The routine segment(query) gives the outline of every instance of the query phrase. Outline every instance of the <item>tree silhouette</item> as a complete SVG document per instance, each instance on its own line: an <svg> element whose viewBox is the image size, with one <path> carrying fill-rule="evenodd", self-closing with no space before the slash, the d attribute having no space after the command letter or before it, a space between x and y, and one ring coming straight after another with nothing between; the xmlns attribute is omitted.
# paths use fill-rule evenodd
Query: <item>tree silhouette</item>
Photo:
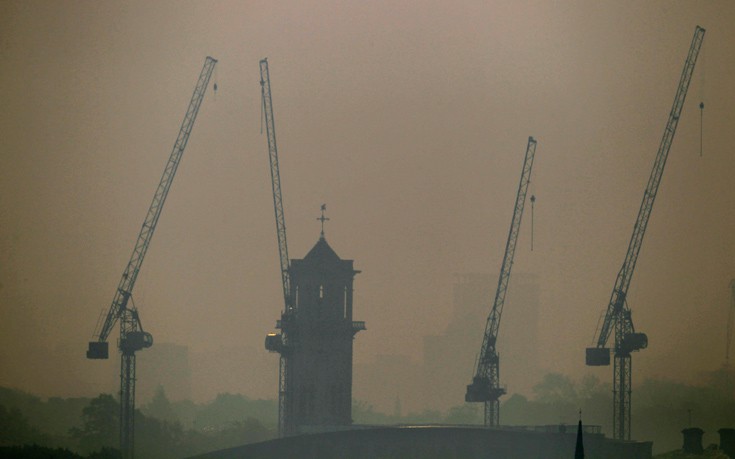
<svg viewBox="0 0 735 459"><path fill-rule="evenodd" d="M143 408L143 412L148 416L164 421L171 422L176 422L178 419L171 403L166 395L162 385L158 385L154 395L150 403Z"/></svg>
<svg viewBox="0 0 735 459"><path fill-rule="evenodd" d="M92 400L82 411L82 428L71 428L70 435L78 440L80 449L88 453L99 450L105 447L117 447L119 443L119 403L109 394L102 394Z"/></svg>

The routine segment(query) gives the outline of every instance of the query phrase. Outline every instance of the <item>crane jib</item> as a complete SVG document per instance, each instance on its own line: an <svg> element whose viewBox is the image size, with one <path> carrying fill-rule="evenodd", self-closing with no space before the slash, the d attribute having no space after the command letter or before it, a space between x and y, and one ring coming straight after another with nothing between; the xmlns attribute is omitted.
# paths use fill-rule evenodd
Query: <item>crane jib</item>
<svg viewBox="0 0 735 459"><path fill-rule="evenodd" d="M703 40L705 30L697 25L682 73L673 104L644 194L624 262L619 273L608 307L606 317L597 340L597 348L604 348L612 332L615 322L618 318L616 307L620 302L618 297L625 299L633 274L646 230L664 170L666 162L678 123L696 62Z"/></svg>
<svg viewBox="0 0 735 459"><path fill-rule="evenodd" d="M116 322L120 319L127 309L126 305L128 298L132 293L133 288L162 210L165 201L190 134L214 67L217 61L211 57L207 57L196 84L194 92L170 156L138 236L133 252L120 281L107 315L97 335L97 342L102 343L106 341ZM108 358L106 357L95 357L102 353L87 351L91 358ZM95 344L96 350L105 347L101 344Z"/></svg>
<svg viewBox="0 0 735 459"><path fill-rule="evenodd" d="M520 228L533 162L535 155L536 141L530 136L528 143L517 194L510 228L494 301L487 323L478 366L478 375L482 370L482 363L490 360L484 355L495 345L509 280L513 261L516 244Z"/></svg>
<svg viewBox="0 0 735 459"><path fill-rule="evenodd" d="M273 108L269 70L267 59L262 59L259 64L260 70L262 103L265 116L269 155L272 188L279 254L285 310L291 310L292 306L290 290L289 261L284 209L282 195L280 174Z"/></svg>

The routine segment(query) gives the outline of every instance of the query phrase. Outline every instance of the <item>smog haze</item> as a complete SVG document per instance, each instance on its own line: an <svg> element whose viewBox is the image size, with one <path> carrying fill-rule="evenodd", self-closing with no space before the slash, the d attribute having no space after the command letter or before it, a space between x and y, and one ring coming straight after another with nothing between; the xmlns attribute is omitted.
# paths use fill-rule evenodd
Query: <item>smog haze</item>
<svg viewBox="0 0 735 459"><path fill-rule="evenodd" d="M264 349L263 340L279 318L283 303L266 140L262 118L258 60L268 57L290 257L303 258L320 236L320 204L327 203L326 240L341 258L355 260L354 318L368 327L356 337L354 395L388 411L399 396L408 410L432 407L432 401L367 383L366 371L388 355L418 366L425 362L425 337L445 335L457 315L452 292L458 274L485 273L495 290L528 136L539 141L529 193L535 195L531 252L531 208L526 206L508 297L529 278L539 291L532 318L521 304L506 303L498 344L509 393L528 393L540 375L553 371L580 377L591 372L607 383L612 370L587 368L583 362L621 266L696 24L707 30L628 296L637 329L649 335L649 348L635 355L633 385L653 376L691 383L723 365L730 279L735 278L735 159L731 138L735 128L735 4L729 1L463 1L182 2L3 2L0 6L1 101L0 124L0 384L48 396L84 396L117 392L119 364L113 331L109 361L87 360L84 355L100 313L107 310L170 152L206 55L219 60L196 122L133 294L144 326L159 344L171 343L189 348L193 399L206 400L226 390L263 398L277 397L278 358ZM456 404L462 404L489 307L487 303L473 329L451 331L476 344L456 358L470 362L462 375L435 374L436 381L457 380ZM535 342L535 359L517 361L510 343ZM400 377L384 368L383 381Z"/></svg>

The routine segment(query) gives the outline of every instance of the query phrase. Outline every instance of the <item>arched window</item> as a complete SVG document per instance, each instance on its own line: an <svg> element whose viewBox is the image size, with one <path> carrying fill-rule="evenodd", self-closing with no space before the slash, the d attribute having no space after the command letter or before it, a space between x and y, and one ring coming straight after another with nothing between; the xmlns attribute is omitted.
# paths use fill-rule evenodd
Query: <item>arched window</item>
<svg viewBox="0 0 735 459"><path fill-rule="evenodd" d="M348 306L348 287L346 286L344 287L343 302L343 311L345 320L348 316L347 312Z"/></svg>

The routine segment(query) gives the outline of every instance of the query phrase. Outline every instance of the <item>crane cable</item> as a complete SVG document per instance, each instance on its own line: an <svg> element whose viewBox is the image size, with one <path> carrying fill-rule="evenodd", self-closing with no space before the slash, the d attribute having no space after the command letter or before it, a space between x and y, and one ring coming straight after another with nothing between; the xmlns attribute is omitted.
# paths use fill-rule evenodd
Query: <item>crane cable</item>
<svg viewBox="0 0 735 459"><path fill-rule="evenodd" d="M534 206L536 199L535 194L532 194L530 198L531 206L531 251L533 251L534 243Z"/></svg>
<svg viewBox="0 0 735 459"><path fill-rule="evenodd" d="M219 68L215 67L214 72L214 77L213 90L214 94L213 94L215 101L218 88L218 69Z"/></svg>
<svg viewBox="0 0 735 459"><path fill-rule="evenodd" d="M703 155L703 123L704 97L705 76L706 66L706 50L703 45L701 54L702 56L702 63L700 73L700 86L699 90L700 94L700 102L699 106L700 112L700 157L704 156Z"/></svg>

